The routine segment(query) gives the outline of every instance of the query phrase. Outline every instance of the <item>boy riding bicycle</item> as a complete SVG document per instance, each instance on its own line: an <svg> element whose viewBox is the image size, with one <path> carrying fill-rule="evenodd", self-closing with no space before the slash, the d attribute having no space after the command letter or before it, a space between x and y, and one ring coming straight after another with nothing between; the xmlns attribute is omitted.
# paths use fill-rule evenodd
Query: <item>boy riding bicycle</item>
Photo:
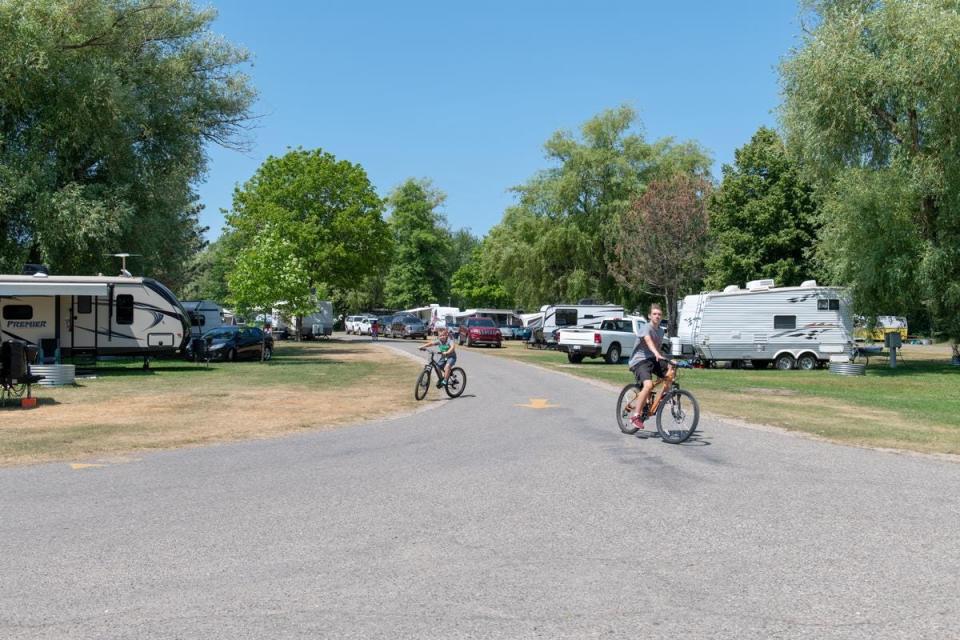
<svg viewBox="0 0 960 640"><path fill-rule="evenodd" d="M438 364L443 368L443 379L442 384L446 384L446 381L449 377L452 368L455 364L457 359L456 352L456 342L449 337L449 331L445 328L441 328L438 332L436 339L427 342L418 349L425 350L432 346L436 346L441 358Z"/></svg>
<svg viewBox="0 0 960 640"><path fill-rule="evenodd" d="M635 401L631 422L640 429L644 428L642 412L652 391L653 385L652 374L662 378L668 375L662 363L669 361L661 356L660 351L665 331L660 325L663 314L662 309L658 303L652 303L649 312L649 322L642 327L628 365L642 388Z"/></svg>

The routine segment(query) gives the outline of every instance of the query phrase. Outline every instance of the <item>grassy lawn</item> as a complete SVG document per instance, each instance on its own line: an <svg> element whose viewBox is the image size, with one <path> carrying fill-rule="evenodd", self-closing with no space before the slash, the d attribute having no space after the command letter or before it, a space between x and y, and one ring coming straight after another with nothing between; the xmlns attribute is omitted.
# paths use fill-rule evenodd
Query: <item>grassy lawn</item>
<svg viewBox="0 0 960 640"><path fill-rule="evenodd" d="M215 363L205 366L175 360L153 361L150 370L144 371L139 360L101 362L94 377L79 379L74 387L55 388L33 387L41 402L38 408L30 410L8 407L0 410L0 465L6 465L120 455L137 451L273 436L298 430L325 428L413 409L412 387L420 365L370 344L331 342L278 344L272 362Z"/></svg>
<svg viewBox="0 0 960 640"><path fill-rule="evenodd" d="M866 376L854 377L834 375L825 370L810 372L742 369L683 370L680 374L681 385L690 389L697 397L703 410L708 413L815 434L845 443L929 452L960 454L960 367L950 366L950 347L935 345L927 347L905 346L897 369L889 369L887 358L871 358ZM598 379L618 385L634 381L625 365L606 365L600 360L586 360L580 365L569 364L564 353L526 349L522 343L504 342L505 349L483 349L484 353L517 359L580 376Z"/></svg>

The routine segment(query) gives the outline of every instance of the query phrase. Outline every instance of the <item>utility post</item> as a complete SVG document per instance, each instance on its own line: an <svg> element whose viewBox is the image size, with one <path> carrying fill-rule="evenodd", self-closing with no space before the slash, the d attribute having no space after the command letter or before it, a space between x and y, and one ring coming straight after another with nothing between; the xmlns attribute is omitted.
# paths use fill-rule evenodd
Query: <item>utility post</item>
<svg viewBox="0 0 960 640"><path fill-rule="evenodd" d="M896 368L897 366L896 356L897 350L902 345L902 340L899 331L895 332L889 332L885 333L885 346L889 349L890 357L890 368Z"/></svg>

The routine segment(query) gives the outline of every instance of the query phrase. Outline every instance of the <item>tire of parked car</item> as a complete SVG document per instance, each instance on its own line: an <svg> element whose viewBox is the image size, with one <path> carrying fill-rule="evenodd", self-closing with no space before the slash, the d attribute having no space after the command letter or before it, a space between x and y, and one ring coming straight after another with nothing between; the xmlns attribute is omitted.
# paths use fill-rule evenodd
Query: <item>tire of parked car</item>
<svg viewBox="0 0 960 640"><path fill-rule="evenodd" d="M583 354L578 354L568 353L567 356L570 363L578 364L582 362L583 358Z"/></svg>
<svg viewBox="0 0 960 640"><path fill-rule="evenodd" d="M228 351L225 358L228 362L235 362L237 359L237 353L235 349L232 348L228 350Z"/></svg>
<svg viewBox="0 0 960 640"><path fill-rule="evenodd" d="M621 355L621 348L619 343L613 343L610 347L605 357L605 361L609 364L616 364L619 362Z"/></svg>

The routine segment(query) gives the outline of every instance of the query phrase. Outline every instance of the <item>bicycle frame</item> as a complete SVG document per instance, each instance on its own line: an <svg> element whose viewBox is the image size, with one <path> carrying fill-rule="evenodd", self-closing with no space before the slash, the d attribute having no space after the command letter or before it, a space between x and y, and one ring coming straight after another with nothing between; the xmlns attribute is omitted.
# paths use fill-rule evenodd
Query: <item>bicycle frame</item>
<svg viewBox="0 0 960 640"><path fill-rule="evenodd" d="M650 407L647 415L651 416L655 415L663 399L669 390L680 387L677 381L677 373L679 368L679 364L673 361L667 361L670 365L665 376L656 380L651 389L652 401L648 400Z"/></svg>
<svg viewBox="0 0 960 640"><path fill-rule="evenodd" d="M428 349L427 351L430 355L430 360L424 365L424 370L433 370L436 374L439 380L444 380L443 369L439 363L440 359L434 357L438 354Z"/></svg>

